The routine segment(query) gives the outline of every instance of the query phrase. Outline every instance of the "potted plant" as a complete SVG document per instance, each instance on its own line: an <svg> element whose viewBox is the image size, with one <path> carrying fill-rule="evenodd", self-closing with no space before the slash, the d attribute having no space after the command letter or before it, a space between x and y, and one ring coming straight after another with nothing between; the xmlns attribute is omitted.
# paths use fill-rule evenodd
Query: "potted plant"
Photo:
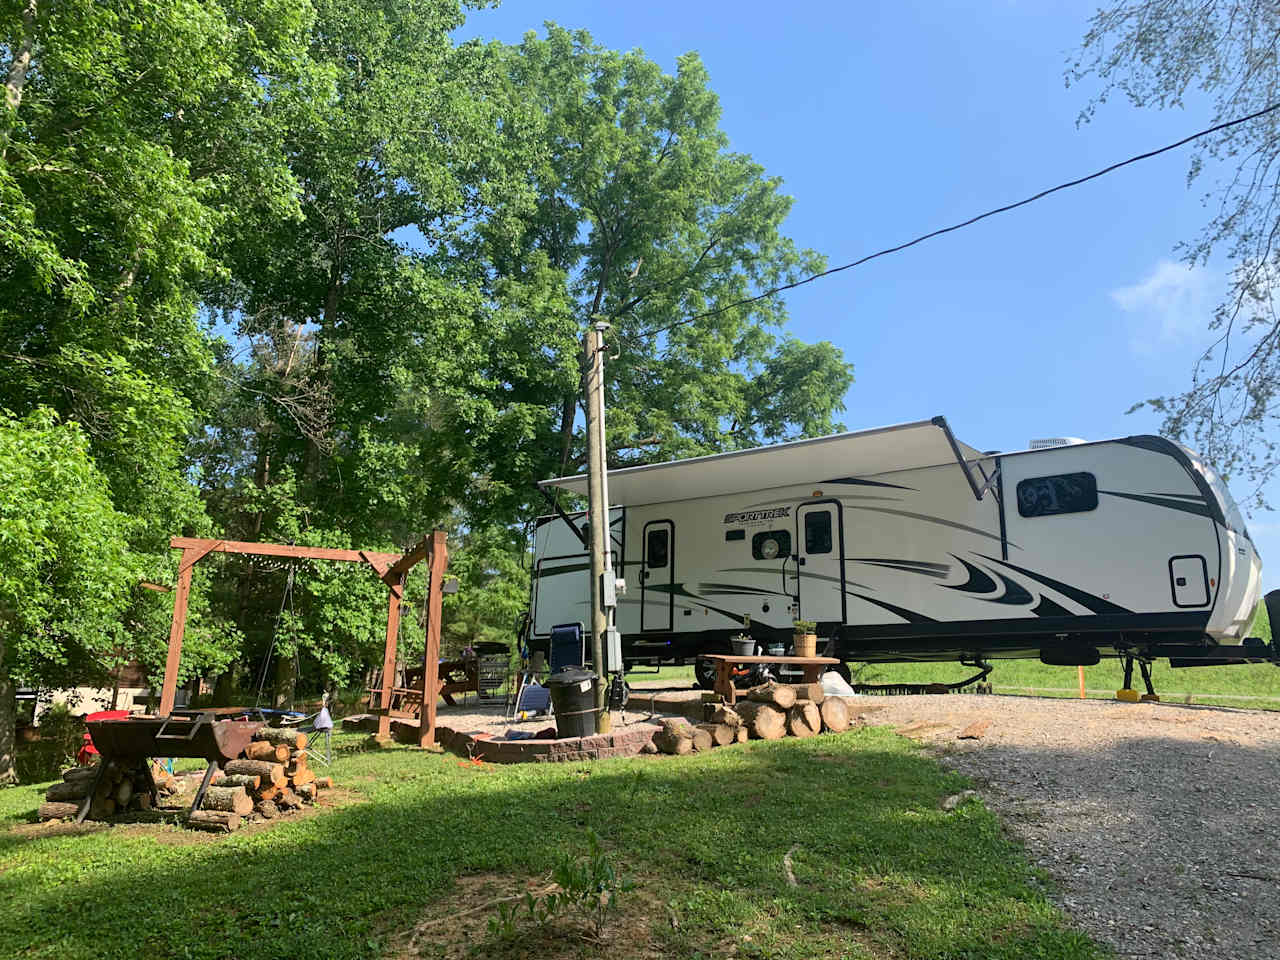
<svg viewBox="0 0 1280 960"><path fill-rule="evenodd" d="M730 639L731 649L734 654L740 656L751 656L755 654L755 642L753 638L745 633L740 633Z"/></svg>
<svg viewBox="0 0 1280 960"><path fill-rule="evenodd" d="M798 620L793 621L794 629L793 643L795 655L802 657L816 657L817 638L815 621Z"/></svg>

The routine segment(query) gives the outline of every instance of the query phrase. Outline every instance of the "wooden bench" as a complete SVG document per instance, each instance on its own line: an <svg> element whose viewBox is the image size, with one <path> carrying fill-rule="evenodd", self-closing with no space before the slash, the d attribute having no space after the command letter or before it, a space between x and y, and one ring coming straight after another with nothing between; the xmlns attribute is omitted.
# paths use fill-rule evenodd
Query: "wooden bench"
<svg viewBox="0 0 1280 960"><path fill-rule="evenodd" d="M769 663L797 666L802 669L804 682L814 682L820 679L824 667L839 664L839 659L828 657L767 656L746 656L727 654L703 654L698 658L710 661L715 665L716 671L715 691L721 695L727 704L734 704L737 699L737 692L733 682L733 670L736 665Z"/></svg>

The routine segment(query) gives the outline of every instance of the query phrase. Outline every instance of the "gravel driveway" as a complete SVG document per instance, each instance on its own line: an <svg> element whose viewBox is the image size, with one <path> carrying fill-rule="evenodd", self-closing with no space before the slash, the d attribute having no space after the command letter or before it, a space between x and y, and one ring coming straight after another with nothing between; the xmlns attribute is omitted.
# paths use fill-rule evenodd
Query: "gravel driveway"
<svg viewBox="0 0 1280 960"><path fill-rule="evenodd" d="M861 710L869 724L888 725L929 745L945 764L974 778L985 800L1057 883L1050 895L1089 933L1124 957L1280 958L1280 714L1202 706L964 695L863 698ZM981 740L957 740L960 730L979 718L992 721Z"/></svg>

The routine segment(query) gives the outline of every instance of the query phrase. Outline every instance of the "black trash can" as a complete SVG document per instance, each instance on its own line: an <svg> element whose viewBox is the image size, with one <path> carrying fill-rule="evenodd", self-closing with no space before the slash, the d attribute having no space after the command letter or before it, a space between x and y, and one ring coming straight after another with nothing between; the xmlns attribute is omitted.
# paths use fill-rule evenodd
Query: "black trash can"
<svg viewBox="0 0 1280 960"><path fill-rule="evenodd" d="M597 730L596 687L598 679L594 674L579 667L566 667L549 677L546 683L550 696L556 721L558 738L593 736Z"/></svg>

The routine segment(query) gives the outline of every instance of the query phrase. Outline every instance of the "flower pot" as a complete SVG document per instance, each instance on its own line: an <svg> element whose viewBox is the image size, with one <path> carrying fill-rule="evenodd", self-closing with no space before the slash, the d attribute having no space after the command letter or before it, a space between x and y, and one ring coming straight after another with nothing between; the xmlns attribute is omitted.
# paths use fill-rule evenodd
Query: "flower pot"
<svg viewBox="0 0 1280 960"><path fill-rule="evenodd" d="M793 636L795 655L801 657L816 657L817 637L815 633L808 633L806 634L797 634Z"/></svg>
<svg viewBox="0 0 1280 960"><path fill-rule="evenodd" d="M730 640L730 645L732 654L738 656L750 656L754 655L756 645L754 639L749 638L743 639L734 638Z"/></svg>

